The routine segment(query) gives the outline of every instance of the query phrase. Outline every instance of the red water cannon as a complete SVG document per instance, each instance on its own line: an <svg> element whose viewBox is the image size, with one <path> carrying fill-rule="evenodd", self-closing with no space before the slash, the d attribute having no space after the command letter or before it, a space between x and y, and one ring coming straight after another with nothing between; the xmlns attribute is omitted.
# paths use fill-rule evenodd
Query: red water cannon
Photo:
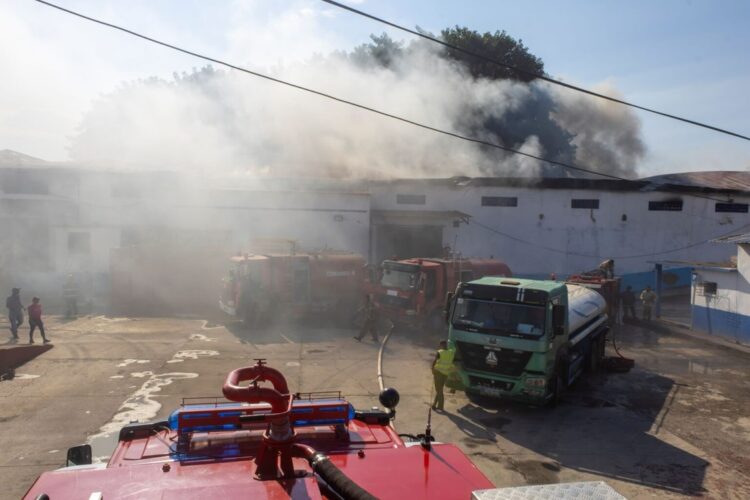
<svg viewBox="0 0 750 500"><path fill-rule="evenodd" d="M268 479L286 477L292 477L294 473L292 462L292 447L295 437L290 421L293 396L289 392L287 383L283 375L277 370L266 366L265 359L256 359L255 365L234 370L229 373L222 389L224 396L231 401L254 404L265 403L271 405L271 412L240 416L240 423L256 423L263 422L268 424L268 428L263 437L263 441L256 459L256 476L260 479ZM264 382L270 382L273 388L259 386ZM240 382L251 382L243 387Z"/></svg>

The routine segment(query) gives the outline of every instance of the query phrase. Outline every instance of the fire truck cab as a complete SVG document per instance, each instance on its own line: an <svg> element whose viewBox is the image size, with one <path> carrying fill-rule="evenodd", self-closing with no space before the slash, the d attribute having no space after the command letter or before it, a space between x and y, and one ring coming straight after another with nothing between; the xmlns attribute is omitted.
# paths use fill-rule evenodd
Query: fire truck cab
<svg viewBox="0 0 750 500"><path fill-rule="evenodd" d="M486 276L495 276L506 277L511 276L511 271L505 263L490 259L457 259L415 258L396 261L388 260L383 262L375 283L371 287L380 314L396 324L419 329L444 330L443 312L446 293L454 290L458 283L466 282Z"/></svg>

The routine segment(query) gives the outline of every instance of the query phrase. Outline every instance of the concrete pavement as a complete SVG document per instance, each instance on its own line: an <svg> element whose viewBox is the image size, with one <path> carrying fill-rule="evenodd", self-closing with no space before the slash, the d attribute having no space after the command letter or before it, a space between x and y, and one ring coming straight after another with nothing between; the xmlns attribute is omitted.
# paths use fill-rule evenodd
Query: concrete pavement
<svg viewBox="0 0 750 500"><path fill-rule="evenodd" d="M628 498L676 497L695 494L716 498L750 498L746 456L750 456L750 421L746 415L748 404L748 355L685 337L631 327L618 333L625 354L636 359L636 368L629 374L604 374L575 386L558 408L547 410L507 403L476 405L460 393L446 396L446 414L433 414L433 431L439 440L459 444L496 485L503 486L594 479L605 480ZM48 330L55 347L17 369L13 380L0 382L0 423L5 451L0 458L0 478L6 486L0 493L1 498L19 498L40 472L63 465L67 447L89 441L95 446L95 456L104 457L113 443L112 430L133 419L164 419L185 397L218 395L227 372L262 356L284 371L293 391L342 390L357 407L377 405L377 344L352 340L353 331L343 329L282 326L251 334L232 324L222 325L199 320L90 317L68 322L49 317ZM431 341L421 341L396 333L384 350L384 384L398 388L402 396L395 425L400 432L423 432L432 391L429 367L434 351Z"/></svg>

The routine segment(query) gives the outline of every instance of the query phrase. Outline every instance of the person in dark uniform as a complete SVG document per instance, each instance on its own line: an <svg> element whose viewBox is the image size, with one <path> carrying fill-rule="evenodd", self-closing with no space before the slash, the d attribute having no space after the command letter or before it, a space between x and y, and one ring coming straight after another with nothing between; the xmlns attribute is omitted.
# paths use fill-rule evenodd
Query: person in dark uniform
<svg viewBox="0 0 750 500"><path fill-rule="evenodd" d="M42 309L39 297L33 297L32 303L28 308L30 332L29 333L29 344L34 344L33 336L35 329L38 327L45 344L51 342L46 338L42 317Z"/></svg>
<svg viewBox="0 0 750 500"><path fill-rule="evenodd" d="M364 310L364 321L358 336L353 337L358 341L360 341L369 333L373 341L378 342L377 323L377 318L376 307L371 294L367 294L365 305L363 306Z"/></svg>
<svg viewBox="0 0 750 500"><path fill-rule="evenodd" d="M78 315L78 307L77 307L79 295L79 290L78 285L73 274L69 274L63 288L63 297L65 302L66 312L65 317L68 319L75 319Z"/></svg>
<svg viewBox="0 0 750 500"><path fill-rule="evenodd" d="M8 316L13 340L18 340L18 328L22 325L24 320L23 313L24 307L21 302L20 293L20 288L13 288L10 296L6 298L6 306L8 310Z"/></svg>
<svg viewBox="0 0 750 500"><path fill-rule="evenodd" d="M636 318L635 309L636 296L632 290L632 286L627 286L625 291L622 292L621 297L621 301L623 309L623 320Z"/></svg>

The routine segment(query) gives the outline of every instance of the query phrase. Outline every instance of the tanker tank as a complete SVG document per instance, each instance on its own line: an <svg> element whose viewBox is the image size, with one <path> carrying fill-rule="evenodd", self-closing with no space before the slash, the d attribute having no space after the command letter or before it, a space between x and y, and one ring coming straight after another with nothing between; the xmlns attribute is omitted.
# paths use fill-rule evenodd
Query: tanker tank
<svg viewBox="0 0 750 500"><path fill-rule="evenodd" d="M591 289L578 285L567 284L568 294L568 327L570 332L574 332L597 317L606 314L607 307L605 299L597 292Z"/></svg>

